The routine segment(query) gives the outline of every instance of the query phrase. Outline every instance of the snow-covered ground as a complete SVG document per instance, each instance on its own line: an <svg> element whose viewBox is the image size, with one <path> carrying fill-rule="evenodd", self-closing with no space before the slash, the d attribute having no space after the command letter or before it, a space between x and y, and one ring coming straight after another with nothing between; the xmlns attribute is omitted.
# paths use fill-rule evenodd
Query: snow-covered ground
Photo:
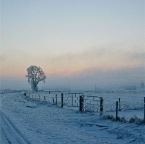
<svg viewBox="0 0 145 144"><path fill-rule="evenodd" d="M0 105L1 122L0 120L1 126L1 134L0 143L4 144L8 142L8 139L13 144L19 143L22 144L28 143L29 144L91 144L89 143L96 144L125 144L129 143L134 144L145 144L145 125L141 125L117 122L106 120L100 118L99 113L91 113L89 112L81 113L77 110L74 110L66 107L62 108L47 102L41 101L34 101L25 98L23 93L19 92L15 93L6 93L0 94L1 106Z"/></svg>

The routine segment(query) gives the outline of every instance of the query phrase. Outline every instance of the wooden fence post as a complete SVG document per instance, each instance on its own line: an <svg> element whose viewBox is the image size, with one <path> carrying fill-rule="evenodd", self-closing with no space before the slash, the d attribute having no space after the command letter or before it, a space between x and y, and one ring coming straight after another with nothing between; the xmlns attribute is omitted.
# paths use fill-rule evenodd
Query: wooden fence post
<svg viewBox="0 0 145 144"><path fill-rule="evenodd" d="M74 99L75 107L77 102L76 99L76 93L75 95L75 101Z"/></svg>
<svg viewBox="0 0 145 144"><path fill-rule="evenodd" d="M121 109L120 98L119 99L119 111L121 111Z"/></svg>
<svg viewBox="0 0 145 144"><path fill-rule="evenodd" d="M103 97L100 97L100 116L102 116L103 112Z"/></svg>
<svg viewBox="0 0 145 144"><path fill-rule="evenodd" d="M53 105L54 103L54 97L53 99Z"/></svg>
<svg viewBox="0 0 145 144"><path fill-rule="evenodd" d="M73 93L72 95L72 108L73 106Z"/></svg>
<svg viewBox="0 0 145 144"><path fill-rule="evenodd" d="M118 120L118 101L116 101L116 120Z"/></svg>
<svg viewBox="0 0 145 144"><path fill-rule="evenodd" d="M79 103L80 101L79 111L82 112L83 112L83 105L84 99L82 95L80 97Z"/></svg>
<svg viewBox="0 0 145 144"><path fill-rule="evenodd" d="M56 95L56 106L57 104L57 93Z"/></svg>
<svg viewBox="0 0 145 144"><path fill-rule="evenodd" d="M40 100L40 94L39 96L39 102Z"/></svg>
<svg viewBox="0 0 145 144"><path fill-rule="evenodd" d="M61 93L61 106L63 109L63 93Z"/></svg>

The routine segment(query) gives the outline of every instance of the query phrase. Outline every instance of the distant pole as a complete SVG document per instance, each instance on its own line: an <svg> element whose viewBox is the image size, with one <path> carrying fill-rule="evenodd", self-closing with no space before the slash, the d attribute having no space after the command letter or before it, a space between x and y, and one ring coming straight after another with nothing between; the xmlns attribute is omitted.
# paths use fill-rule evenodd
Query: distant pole
<svg viewBox="0 0 145 144"><path fill-rule="evenodd" d="M95 85L95 93L97 91L96 84Z"/></svg>
<svg viewBox="0 0 145 144"><path fill-rule="evenodd" d="M116 101L116 120L118 120L118 101Z"/></svg>
<svg viewBox="0 0 145 144"><path fill-rule="evenodd" d="M145 122L145 96L144 98L144 124Z"/></svg>

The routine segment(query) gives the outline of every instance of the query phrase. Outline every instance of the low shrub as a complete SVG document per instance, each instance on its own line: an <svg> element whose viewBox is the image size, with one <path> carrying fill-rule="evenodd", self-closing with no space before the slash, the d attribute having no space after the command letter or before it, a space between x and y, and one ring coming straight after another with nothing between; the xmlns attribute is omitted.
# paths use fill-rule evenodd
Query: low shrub
<svg viewBox="0 0 145 144"><path fill-rule="evenodd" d="M128 120L127 120L123 117L117 117L117 120L116 117L113 116L113 115L106 115L102 117L103 119L108 120L106 119L114 121L119 121L125 123L134 123L138 125L142 125L145 124L143 119L141 119L136 116L132 117Z"/></svg>
<svg viewBox="0 0 145 144"><path fill-rule="evenodd" d="M144 124L144 120L137 117L137 116L133 116L135 117L131 117L129 120L129 123L135 123L139 125Z"/></svg>

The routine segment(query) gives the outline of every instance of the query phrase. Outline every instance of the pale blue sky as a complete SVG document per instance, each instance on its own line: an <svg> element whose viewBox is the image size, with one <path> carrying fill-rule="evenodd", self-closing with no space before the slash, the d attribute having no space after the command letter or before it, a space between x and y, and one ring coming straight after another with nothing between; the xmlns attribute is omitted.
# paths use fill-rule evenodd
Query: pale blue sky
<svg viewBox="0 0 145 144"><path fill-rule="evenodd" d="M36 65L41 66L48 78L46 84L51 87L56 85L62 87L68 86L67 81L68 79L71 88L75 83L75 78L82 79L78 82L77 80L78 85L82 85L81 81L83 79L82 74L89 82L84 84L84 88L91 88L95 82L98 86L116 85L130 85L138 83L142 80L145 80L144 70L145 72L145 0L11 0L1 0L1 51L0 56L2 68L1 76L4 80L3 84L6 88L9 79L21 79L25 80L26 68L31 65ZM126 71L133 72L128 80L124 76ZM107 73L114 74L118 77L114 80L111 75L107 77ZM103 79L106 73L107 80ZM52 81L56 78L55 82ZM61 79L62 83L58 80ZM99 84L97 82L99 78Z"/></svg>

